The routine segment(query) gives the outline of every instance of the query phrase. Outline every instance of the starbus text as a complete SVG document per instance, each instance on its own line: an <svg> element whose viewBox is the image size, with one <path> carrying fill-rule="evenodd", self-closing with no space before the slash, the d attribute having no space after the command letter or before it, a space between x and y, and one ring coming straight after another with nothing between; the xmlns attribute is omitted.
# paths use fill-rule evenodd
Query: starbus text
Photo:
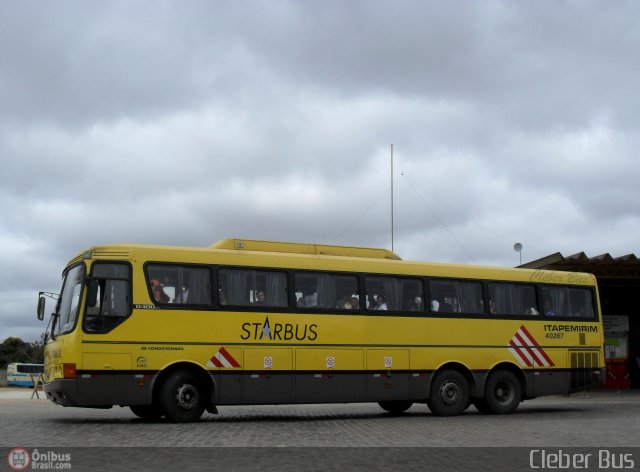
<svg viewBox="0 0 640 472"><path fill-rule="evenodd" d="M317 329L317 324L298 324L284 323L286 324L276 323L270 325L268 320L264 323L251 323L247 322L243 323L242 328L243 334L239 337L244 340L250 339L259 340L265 339L274 340L282 340L286 341L293 340L303 341L305 340L312 341L316 340L318 336Z"/></svg>

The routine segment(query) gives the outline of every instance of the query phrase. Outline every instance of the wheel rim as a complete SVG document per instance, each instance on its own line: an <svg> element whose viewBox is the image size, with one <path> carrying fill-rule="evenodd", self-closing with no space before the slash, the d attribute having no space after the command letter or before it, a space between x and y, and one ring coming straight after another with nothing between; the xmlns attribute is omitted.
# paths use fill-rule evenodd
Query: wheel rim
<svg viewBox="0 0 640 472"><path fill-rule="evenodd" d="M196 388L192 385L188 384L184 384L179 387L177 391L176 396L177 405L183 410L190 410L196 407L199 401L198 396L198 392Z"/></svg>
<svg viewBox="0 0 640 472"><path fill-rule="evenodd" d="M496 385L494 393L494 397L499 404L504 405L510 404L514 400L515 392L513 386L507 382L500 382Z"/></svg>
<svg viewBox="0 0 640 472"><path fill-rule="evenodd" d="M442 383L439 393L440 393L440 397L444 404L450 406L458 404L460 401L462 394L461 388L459 384L454 381L449 380Z"/></svg>

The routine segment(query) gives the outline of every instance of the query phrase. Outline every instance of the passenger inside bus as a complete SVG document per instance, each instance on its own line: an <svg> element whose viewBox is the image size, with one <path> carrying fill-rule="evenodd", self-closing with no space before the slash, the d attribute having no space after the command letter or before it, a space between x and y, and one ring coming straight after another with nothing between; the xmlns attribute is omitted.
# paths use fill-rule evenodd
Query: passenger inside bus
<svg viewBox="0 0 640 472"><path fill-rule="evenodd" d="M550 300L548 299L547 298L544 302L544 314L547 316L555 316L556 314L555 310L553 308Z"/></svg>
<svg viewBox="0 0 640 472"><path fill-rule="evenodd" d="M218 297L220 305L227 305L228 302L226 294L224 288L219 288L218 291Z"/></svg>
<svg viewBox="0 0 640 472"><path fill-rule="evenodd" d="M421 311L422 309L422 301L421 297L414 297L414 299L410 302L409 311Z"/></svg>
<svg viewBox="0 0 640 472"><path fill-rule="evenodd" d="M497 307L495 302L491 299L489 301L489 310L490 314L497 314Z"/></svg>
<svg viewBox="0 0 640 472"><path fill-rule="evenodd" d="M434 312L438 312L439 310L439 306L440 304L438 300L434 299L431 302L431 311Z"/></svg>
<svg viewBox="0 0 640 472"><path fill-rule="evenodd" d="M443 300L444 301L439 302L439 312L446 313L454 313L453 305Z"/></svg>
<svg viewBox="0 0 640 472"><path fill-rule="evenodd" d="M378 295L376 299L377 305L375 309L378 310L387 310L387 304L384 296L380 295Z"/></svg>
<svg viewBox="0 0 640 472"><path fill-rule="evenodd" d="M303 293L303 305L301 306L308 307L316 307L317 305L317 298L318 300L317 294L318 293L313 290L309 289L305 289Z"/></svg>
<svg viewBox="0 0 640 472"><path fill-rule="evenodd" d="M164 291L164 286L160 282L160 281L156 279L152 279L150 282L151 288L153 295L154 299L158 302L163 303L170 303L170 298Z"/></svg>
<svg viewBox="0 0 640 472"><path fill-rule="evenodd" d="M188 302L189 294L189 290L188 288L183 286L180 290L178 295L176 299L176 303L186 303Z"/></svg>
<svg viewBox="0 0 640 472"><path fill-rule="evenodd" d="M375 310L377 305L376 304L374 296L369 294L366 294L366 308L369 310Z"/></svg>
<svg viewBox="0 0 640 472"><path fill-rule="evenodd" d="M354 296L354 297L351 298L351 303L352 309L356 310L359 309L359 298Z"/></svg>
<svg viewBox="0 0 640 472"><path fill-rule="evenodd" d="M255 305L265 305L265 292L261 290L259 290L256 294L256 298Z"/></svg>

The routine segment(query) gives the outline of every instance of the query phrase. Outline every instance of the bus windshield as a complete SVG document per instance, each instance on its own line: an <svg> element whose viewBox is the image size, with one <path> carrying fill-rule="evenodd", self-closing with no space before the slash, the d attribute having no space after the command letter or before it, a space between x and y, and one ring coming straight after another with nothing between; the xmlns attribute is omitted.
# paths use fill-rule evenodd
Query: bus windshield
<svg viewBox="0 0 640 472"><path fill-rule="evenodd" d="M56 315L56 320L52 329L55 336L56 335L62 334L72 331L75 325L79 310L80 300L85 272L84 265L80 264L70 269L67 273L64 280L63 287L58 304L58 309Z"/></svg>

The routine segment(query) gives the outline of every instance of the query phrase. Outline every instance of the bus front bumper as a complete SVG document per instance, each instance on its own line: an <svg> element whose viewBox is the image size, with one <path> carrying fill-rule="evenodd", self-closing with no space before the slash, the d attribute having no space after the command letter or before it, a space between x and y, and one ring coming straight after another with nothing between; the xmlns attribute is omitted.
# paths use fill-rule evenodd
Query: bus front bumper
<svg viewBox="0 0 640 472"><path fill-rule="evenodd" d="M107 375L88 376L87 378L65 379L57 379L43 384L44 391L48 399L56 404L68 407L107 408L115 405L143 405L150 404L152 400L152 382L150 378L142 378L133 374L125 375Z"/></svg>
<svg viewBox="0 0 640 472"><path fill-rule="evenodd" d="M56 404L64 406L81 406L78 402L78 394L77 381L74 379L60 379L44 383L43 388L46 395L49 400Z"/></svg>

